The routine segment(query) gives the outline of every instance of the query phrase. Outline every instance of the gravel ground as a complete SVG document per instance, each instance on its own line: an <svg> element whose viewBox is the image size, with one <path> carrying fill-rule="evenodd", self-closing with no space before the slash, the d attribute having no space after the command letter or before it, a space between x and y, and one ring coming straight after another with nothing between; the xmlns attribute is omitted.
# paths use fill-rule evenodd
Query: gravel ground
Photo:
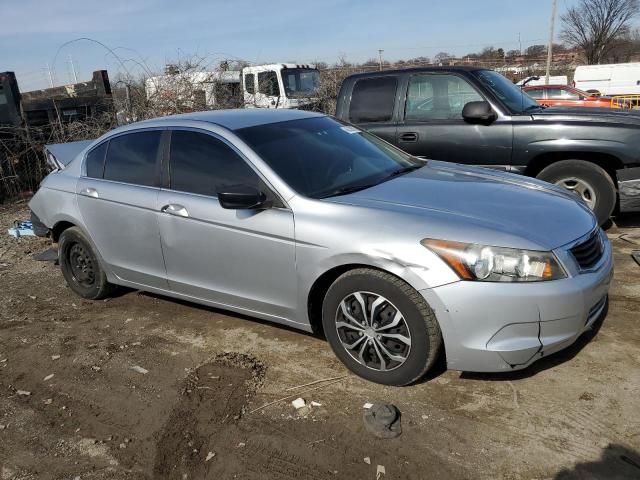
<svg viewBox="0 0 640 480"><path fill-rule="evenodd" d="M323 339L267 323L209 308L134 291L124 291L108 301L86 302L67 289L57 265L32 260L32 255L48 248L47 240L35 238L13 239L4 233L14 220L29 217L25 203L0 207L0 479L202 479L292 479L374 479L381 465L386 473L380 479L601 479L640 479L640 327L640 268L630 257L631 250L640 248L639 218L626 218L608 231L615 247L616 271L608 316L598 331L583 337L570 349L540 361L526 371L500 375L472 374L438 369L417 385L398 389L372 384L350 374L336 359ZM403 435L390 441L373 438L364 428L362 404L376 400L395 404L402 413ZM290 402L298 396L321 405L295 411ZM299 387L325 378L335 380Z"/></svg>

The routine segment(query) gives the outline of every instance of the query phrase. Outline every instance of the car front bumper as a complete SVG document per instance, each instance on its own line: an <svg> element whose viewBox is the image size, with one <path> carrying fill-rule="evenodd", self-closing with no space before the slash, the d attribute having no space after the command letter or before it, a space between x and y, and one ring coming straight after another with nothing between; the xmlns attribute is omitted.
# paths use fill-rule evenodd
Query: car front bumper
<svg viewBox="0 0 640 480"><path fill-rule="evenodd" d="M456 370L483 372L509 371L522 369L539 359L563 349L574 343L580 335L591 328L598 318L606 311L609 286L613 275L613 260L610 243L605 239L603 255L597 265L590 271L581 273L566 248L555 252L569 273L569 278L547 282L515 283L498 283L461 281L420 292L435 312L443 334L448 368Z"/></svg>

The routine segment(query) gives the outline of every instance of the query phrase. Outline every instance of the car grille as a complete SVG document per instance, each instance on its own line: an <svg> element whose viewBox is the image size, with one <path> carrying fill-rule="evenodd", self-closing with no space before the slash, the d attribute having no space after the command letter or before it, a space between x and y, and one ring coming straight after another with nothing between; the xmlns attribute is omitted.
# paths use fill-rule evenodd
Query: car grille
<svg viewBox="0 0 640 480"><path fill-rule="evenodd" d="M589 269L596 265L603 255L603 246L600 238L600 234L597 229L588 239L570 249L571 252L579 265L581 270Z"/></svg>

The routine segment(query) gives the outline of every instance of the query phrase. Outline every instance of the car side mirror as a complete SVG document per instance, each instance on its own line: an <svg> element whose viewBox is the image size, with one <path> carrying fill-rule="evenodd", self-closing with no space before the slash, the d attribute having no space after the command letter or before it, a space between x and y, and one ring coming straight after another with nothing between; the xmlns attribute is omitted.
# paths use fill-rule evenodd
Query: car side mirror
<svg viewBox="0 0 640 480"><path fill-rule="evenodd" d="M229 209L266 209L272 207L272 201L268 199L266 194L254 187L246 185L234 185L221 188L217 193L218 199L222 208Z"/></svg>
<svg viewBox="0 0 640 480"><path fill-rule="evenodd" d="M462 118L469 123L481 123L488 124L494 121L497 117L490 104L485 101L475 101L466 103L462 111Z"/></svg>

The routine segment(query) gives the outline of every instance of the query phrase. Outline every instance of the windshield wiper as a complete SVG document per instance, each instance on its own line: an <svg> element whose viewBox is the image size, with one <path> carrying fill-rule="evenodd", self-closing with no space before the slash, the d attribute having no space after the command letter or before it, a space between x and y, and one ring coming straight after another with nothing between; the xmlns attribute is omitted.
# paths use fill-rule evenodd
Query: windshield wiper
<svg viewBox="0 0 640 480"><path fill-rule="evenodd" d="M375 183L371 183L373 184L355 185L347 186L336 189L328 193L323 194L317 197L321 199L336 196L344 195L352 193L369 188L377 184Z"/></svg>
<svg viewBox="0 0 640 480"><path fill-rule="evenodd" d="M377 183L381 183L403 174L422 168L425 164L425 163L421 164L416 164L392 171L389 175L386 176L380 181Z"/></svg>

